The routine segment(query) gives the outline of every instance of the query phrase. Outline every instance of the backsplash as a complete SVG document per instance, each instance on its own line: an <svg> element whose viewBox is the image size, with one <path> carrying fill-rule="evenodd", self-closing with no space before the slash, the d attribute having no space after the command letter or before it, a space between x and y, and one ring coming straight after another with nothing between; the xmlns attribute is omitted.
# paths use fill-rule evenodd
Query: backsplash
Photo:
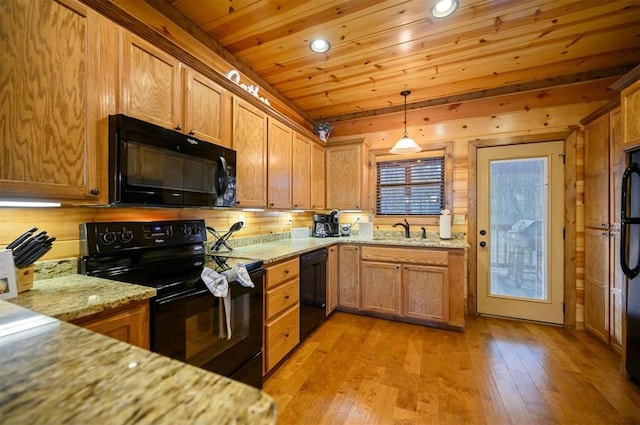
<svg viewBox="0 0 640 425"><path fill-rule="evenodd" d="M34 280L40 280L58 277L67 275L76 274L78 269L78 258L65 258L67 259L48 260L35 263ZM234 238L229 239L228 242L234 248L276 241L290 238L290 232L280 232L276 233ZM396 239L402 237L401 233L397 231L390 231L374 230L374 238L383 238ZM439 239L439 232L426 232L427 239ZM465 233L460 232L456 233L452 233L452 239L459 240L464 239ZM212 246L215 241L206 241L207 252L210 252ZM411 238L421 238L421 232L411 232ZM351 237L358 237L358 230L352 230ZM219 252L224 252L228 250L223 247Z"/></svg>

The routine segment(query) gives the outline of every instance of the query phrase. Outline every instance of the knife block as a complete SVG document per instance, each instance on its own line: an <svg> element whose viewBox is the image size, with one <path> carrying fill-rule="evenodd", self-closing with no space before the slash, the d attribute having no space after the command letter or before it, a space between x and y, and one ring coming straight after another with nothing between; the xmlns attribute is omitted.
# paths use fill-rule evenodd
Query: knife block
<svg viewBox="0 0 640 425"><path fill-rule="evenodd" d="M15 268L16 274L16 280L18 292L19 293L25 292L32 289L33 285L34 277L35 267L36 266L32 265L24 268Z"/></svg>

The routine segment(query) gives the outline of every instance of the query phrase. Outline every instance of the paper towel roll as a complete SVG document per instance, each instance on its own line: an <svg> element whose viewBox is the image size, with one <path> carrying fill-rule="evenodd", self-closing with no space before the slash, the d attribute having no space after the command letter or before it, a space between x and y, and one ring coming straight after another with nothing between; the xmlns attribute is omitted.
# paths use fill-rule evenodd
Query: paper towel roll
<svg viewBox="0 0 640 425"><path fill-rule="evenodd" d="M451 239L451 223L452 216L450 215L441 215L439 221L439 230L440 238L443 239Z"/></svg>

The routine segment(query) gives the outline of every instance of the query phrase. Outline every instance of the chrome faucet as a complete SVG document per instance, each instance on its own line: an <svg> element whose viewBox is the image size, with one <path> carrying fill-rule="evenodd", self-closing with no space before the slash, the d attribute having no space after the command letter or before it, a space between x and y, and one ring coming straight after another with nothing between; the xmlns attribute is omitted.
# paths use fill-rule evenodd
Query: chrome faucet
<svg viewBox="0 0 640 425"><path fill-rule="evenodd" d="M392 225L392 227L401 226L405 229L405 238L409 238L410 236L410 229L408 221L405 219L404 218L404 223L396 223Z"/></svg>

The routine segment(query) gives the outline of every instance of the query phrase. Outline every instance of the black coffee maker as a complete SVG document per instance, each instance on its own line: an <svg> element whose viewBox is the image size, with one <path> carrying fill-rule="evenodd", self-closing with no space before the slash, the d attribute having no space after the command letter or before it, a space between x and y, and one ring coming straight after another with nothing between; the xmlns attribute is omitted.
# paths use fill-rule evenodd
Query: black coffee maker
<svg viewBox="0 0 640 425"><path fill-rule="evenodd" d="M340 235L339 231L338 212L337 210L333 210L330 214L313 214L313 222L312 237L339 237Z"/></svg>

